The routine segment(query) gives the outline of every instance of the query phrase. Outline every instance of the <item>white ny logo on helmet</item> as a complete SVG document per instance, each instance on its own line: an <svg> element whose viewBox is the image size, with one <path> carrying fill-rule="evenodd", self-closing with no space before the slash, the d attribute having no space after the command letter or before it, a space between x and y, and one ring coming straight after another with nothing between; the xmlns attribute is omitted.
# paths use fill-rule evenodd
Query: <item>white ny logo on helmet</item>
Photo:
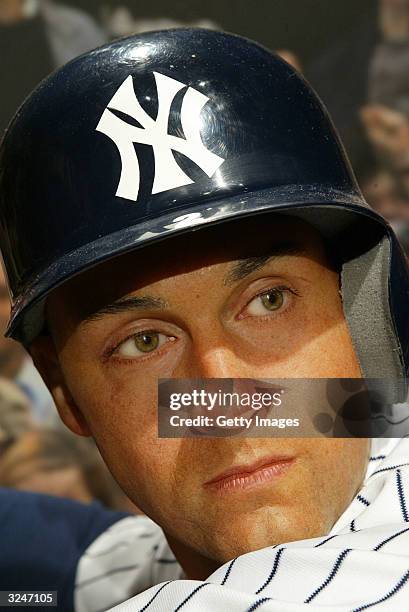
<svg viewBox="0 0 409 612"><path fill-rule="evenodd" d="M192 87L188 87L182 102L180 119L185 138L168 135L168 121L172 103L177 93L187 85L169 77L154 71L158 98L158 111L156 120L152 119L141 107L135 95L132 76L128 76L111 99L101 117L96 129L111 138L117 147L121 158L122 169L116 195L136 202L138 196L140 180L139 163L133 143L141 143L151 145L153 149L155 162L155 172L152 190L153 194L189 184L193 182L178 165L171 150L180 152L196 163L210 178L225 160L210 151L204 146L200 136L200 113L209 98ZM117 117L109 108L125 113L138 121L142 128L136 127Z"/></svg>

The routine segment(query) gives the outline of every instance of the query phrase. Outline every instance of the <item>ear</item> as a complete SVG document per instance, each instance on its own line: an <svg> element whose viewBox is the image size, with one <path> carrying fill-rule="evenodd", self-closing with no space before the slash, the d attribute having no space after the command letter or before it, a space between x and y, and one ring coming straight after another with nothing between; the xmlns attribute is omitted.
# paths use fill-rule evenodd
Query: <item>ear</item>
<svg viewBox="0 0 409 612"><path fill-rule="evenodd" d="M77 406L73 398L65 381L52 336L38 336L30 347L29 351L35 365L52 395L61 419L70 430L75 433L82 436L91 436L90 430L80 410Z"/></svg>

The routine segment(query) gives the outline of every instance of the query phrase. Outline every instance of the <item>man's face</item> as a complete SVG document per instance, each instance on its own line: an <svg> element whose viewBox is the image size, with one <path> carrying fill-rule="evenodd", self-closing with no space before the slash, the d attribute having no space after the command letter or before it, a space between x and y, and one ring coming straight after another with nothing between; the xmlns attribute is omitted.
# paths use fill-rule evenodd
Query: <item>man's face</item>
<svg viewBox="0 0 409 612"><path fill-rule="evenodd" d="M57 366L46 374L63 418L75 431L92 433L111 471L132 500L172 538L220 563L245 552L281 542L326 534L349 503L361 483L367 461L368 441L355 439L257 438L157 439L157 378L244 377L248 378L361 377L360 368L354 352L342 310L338 274L329 265L321 239L316 231L301 221L275 217L249 220L195 233L112 260L70 281L48 299L47 316L54 338ZM234 469L236 473L212 483L225 471Z"/></svg>

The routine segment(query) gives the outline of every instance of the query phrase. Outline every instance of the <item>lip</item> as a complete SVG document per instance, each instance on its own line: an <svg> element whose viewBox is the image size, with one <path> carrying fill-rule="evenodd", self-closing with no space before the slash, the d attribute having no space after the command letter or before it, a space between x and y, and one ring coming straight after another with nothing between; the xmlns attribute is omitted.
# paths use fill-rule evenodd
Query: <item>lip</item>
<svg viewBox="0 0 409 612"><path fill-rule="evenodd" d="M256 486L260 486L285 474L291 468L296 458L292 456L271 456L262 458L250 464L245 464L234 466L226 470L219 474L214 478L204 483L205 487L222 493L227 492L244 490Z"/></svg>

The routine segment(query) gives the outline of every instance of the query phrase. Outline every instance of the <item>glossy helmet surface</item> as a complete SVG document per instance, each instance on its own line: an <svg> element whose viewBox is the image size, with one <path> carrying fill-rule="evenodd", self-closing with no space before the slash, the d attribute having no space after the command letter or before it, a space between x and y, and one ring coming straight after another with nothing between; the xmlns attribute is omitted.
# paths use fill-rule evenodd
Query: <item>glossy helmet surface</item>
<svg viewBox="0 0 409 612"><path fill-rule="evenodd" d="M9 127L0 149L0 245L10 288L13 307L7 334L28 346L44 327L44 302L51 290L80 272L122 253L199 227L272 211L301 216L317 227L345 255L342 275L344 308L361 364L366 376L404 376L409 369L408 268L391 228L364 201L337 135L323 105L305 80L290 65L254 42L229 34L198 29L178 29L150 33L120 40L79 57L44 80L20 108Z"/></svg>

